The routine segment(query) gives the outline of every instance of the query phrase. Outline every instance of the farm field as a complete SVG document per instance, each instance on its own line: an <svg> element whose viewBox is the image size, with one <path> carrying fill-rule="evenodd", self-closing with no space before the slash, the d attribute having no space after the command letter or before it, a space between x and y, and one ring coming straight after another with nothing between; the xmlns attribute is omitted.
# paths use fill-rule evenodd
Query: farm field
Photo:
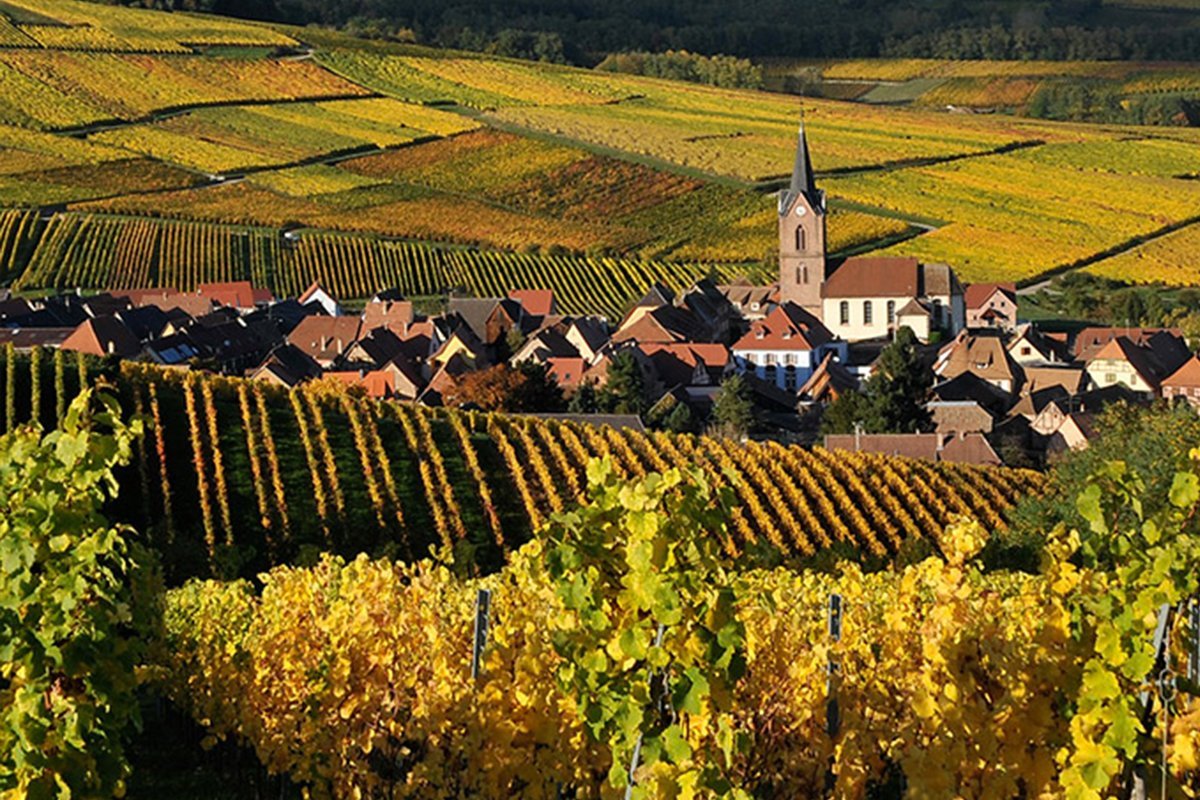
<svg viewBox="0 0 1200 800"><path fill-rule="evenodd" d="M1193 224L1120 254L1088 266L1085 271L1096 276L1131 283L1162 283L1173 286L1192 286L1200 284L1200 224Z"/></svg>
<svg viewBox="0 0 1200 800"><path fill-rule="evenodd" d="M932 109L949 105L989 109L1002 109L1025 113L1034 97L1045 90L1067 85L1087 85L1093 89L1101 88L1119 97L1132 98L1200 90L1200 69L1196 65L1167 62L1107 61L1013 61L914 59L862 59L838 61L767 61L763 68L767 86L787 91L801 85L812 86L818 96L840 97L871 103L904 103Z"/></svg>
<svg viewBox="0 0 1200 800"><path fill-rule="evenodd" d="M354 39L317 31L312 58L186 54L104 50L98 38L157 38L168 45L299 45L303 31L80 3L23 0L0 7L0 148L0 188L6 208L46 208L259 229L296 227L525 253L540 251L653 262L645 271L659 275L665 261L755 273L775 258L774 189L790 168L801 101L786 95L732 90ZM1194 129L1053 123L994 116L956 115L824 100L802 103L815 165L831 198L830 240L834 253L883 251L949 262L965 280L1023 280L1117 254L1166 227L1185 223L1200 207L1200 137ZM854 81L1034 81L1059 74L1128 82L1131 91L1177 91L1193 73L1186 65L908 61L835 62L819 65L832 79ZM36 257L27 276L10 275L24 287L60 286L87 274L99 289L218 272L228 231L214 229L189 255L164 269L118 266L131 260L86 237L121 237L126 221L75 227L69 254L58 266ZM391 282L346 264L332 273L348 291L370 293ZM61 24L59 50L1 43L50 34L42 14ZM246 271L238 259L226 271ZM472 271L471 284L489 283Z"/></svg>
<svg viewBox="0 0 1200 800"><path fill-rule="evenodd" d="M118 147L185 167L211 173L228 172L305 161L320 156L364 149L394 147L424 138L451 134L478 127L473 121L454 115L385 98L199 109L158 122L107 130L91 135L88 140L107 146Z"/></svg>
<svg viewBox="0 0 1200 800"><path fill-rule="evenodd" d="M246 183L212 187L206 190L118 198L76 206L81 210L138 214L221 223L274 226L297 222L310 226L520 250L530 245L631 254L644 258L723 263L759 262L770 259L776 246L774 198L761 192L717 184L567 146L490 130L482 130L316 168L252 174ZM906 232L908 226L901 221L838 209L830 219L831 246L836 252ZM346 101L350 105L379 101Z"/></svg>
<svg viewBox="0 0 1200 800"><path fill-rule="evenodd" d="M825 184L833 195L904 212L928 214L947 223L935 231L897 245L884 251L950 263L965 281L1022 280L1082 260L1133 239L1194 217L1200 210L1196 182L1054 165L1038 158L1045 147L1005 154L877 174L865 174L828 180ZM1102 152L1089 154L1099 163L1109 164ZM1057 156L1074 151L1064 146Z"/></svg>
<svg viewBox="0 0 1200 800"><path fill-rule="evenodd" d="M291 46L297 43L290 37L268 27L228 19L167 14L141 9L101 6L79 0L3 0L0 9L8 18L0 46L101 50L123 50L153 52L190 52L190 46Z"/></svg>
<svg viewBox="0 0 1200 800"><path fill-rule="evenodd" d="M590 457L611 457L620 475L639 476L674 463L696 463L717 483L731 481L741 501L723 546L732 554L765 547L799 559L835 546L886 558L908 538L934 538L958 515L973 517L989 527L1003 525L1000 514L1019 497L1041 486L1042 476L1022 470L965 467L886 457L677 435L649 434L569 423L441 410L362 400L317 385L291 394L254 381L185 375L127 362L116 375L124 403L153 421L122 494L122 505L167 555L167 564L190 573L253 573L271 564L289 563L306 544L351 553L362 550L410 557L425 554L431 545L471 546L481 563L498 563L504 554L523 543L546 516L574 501L586 483L583 472ZM52 420L57 400L49 386L74 394L79 381L75 364L45 357L39 360L38 413ZM26 419L33 405L30 361L19 357L10 371L14 413Z"/></svg>

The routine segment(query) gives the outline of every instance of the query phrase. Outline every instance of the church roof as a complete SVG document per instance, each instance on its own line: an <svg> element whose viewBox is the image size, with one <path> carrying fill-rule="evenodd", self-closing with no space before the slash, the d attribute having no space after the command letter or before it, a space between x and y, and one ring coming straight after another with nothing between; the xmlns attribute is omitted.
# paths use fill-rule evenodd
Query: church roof
<svg viewBox="0 0 1200 800"><path fill-rule="evenodd" d="M899 257L858 257L848 259L834 271L823 287L823 298L890 297L914 298L920 296L920 266L917 258Z"/></svg>
<svg viewBox="0 0 1200 800"><path fill-rule="evenodd" d="M781 216L788 212L798 195L804 195L814 207L819 207L823 204L815 182L815 175L812 165L807 142L805 128L802 120L800 124L794 165L790 183L788 189L780 194L779 203L779 212Z"/></svg>

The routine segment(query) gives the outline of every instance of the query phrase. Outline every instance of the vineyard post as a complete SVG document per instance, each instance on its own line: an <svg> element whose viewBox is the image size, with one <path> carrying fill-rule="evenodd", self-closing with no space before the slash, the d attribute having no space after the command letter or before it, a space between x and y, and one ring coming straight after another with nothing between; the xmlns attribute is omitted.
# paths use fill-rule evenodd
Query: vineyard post
<svg viewBox="0 0 1200 800"><path fill-rule="evenodd" d="M635 774L638 769L644 734L639 734L632 754L624 800L632 800L633 791L635 784ZM657 629L653 647L658 648L662 646L665 633L665 627L661 622ZM669 697L669 687L664 679L662 691L665 697Z"/></svg>
<svg viewBox="0 0 1200 800"><path fill-rule="evenodd" d="M1200 685L1200 598L1193 598L1188 605L1188 631L1189 637L1187 679L1194 685Z"/></svg>
<svg viewBox="0 0 1200 800"><path fill-rule="evenodd" d="M1153 695L1156 685L1161 693L1169 672L1170 624L1173 610L1171 604L1163 604L1159 609L1157 622L1153 639L1154 658L1153 665L1147 673L1147 687L1140 692L1139 699L1141 710L1139 717L1143 730L1151 731L1153 727ZM1123 783L1125 784L1124 797L1128 800L1143 800L1147 797L1145 777L1140 768L1135 770L1127 766ZM1166 763L1166 742L1164 741L1163 759L1164 759L1163 779L1164 789L1168 778ZM1166 707L1165 694L1163 703Z"/></svg>
<svg viewBox="0 0 1200 800"><path fill-rule="evenodd" d="M477 593L475 608L473 645L471 668L471 675L473 680L478 680L481 672L483 653L487 643L489 628L489 618L491 598L491 589L480 589Z"/></svg>
<svg viewBox="0 0 1200 800"><path fill-rule="evenodd" d="M841 717L837 692L841 666L835 651L831 647L828 658L827 671L826 729L830 738L835 741L840 730ZM828 634L834 646L842 640L843 600L840 594L834 593L829 596L828 611ZM829 767L826 776L826 789L831 795L837 781L834 771L834 756L831 755Z"/></svg>

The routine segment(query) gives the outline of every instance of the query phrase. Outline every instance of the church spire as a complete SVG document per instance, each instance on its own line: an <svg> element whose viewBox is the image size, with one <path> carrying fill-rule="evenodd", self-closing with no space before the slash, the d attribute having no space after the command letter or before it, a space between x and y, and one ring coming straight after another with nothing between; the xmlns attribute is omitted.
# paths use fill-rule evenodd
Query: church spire
<svg viewBox="0 0 1200 800"><path fill-rule="evenodd" d="M803 196L811 207L820 212L824 212L824 202L823 195L817 188L808 147L803 112L800 120L794 166L789 186L779 194L779 215L782 217L788 213L799 197Z"/></svg>
<svg viewBox="0 0 1200 800"><path fill-rule="evenodd" d="M797 147L794 166L789 190L793 197L798 194L802 193L810 197L815 196L816 190L815 180L807 143L804 120L802 112L799 126Z"/></svg>

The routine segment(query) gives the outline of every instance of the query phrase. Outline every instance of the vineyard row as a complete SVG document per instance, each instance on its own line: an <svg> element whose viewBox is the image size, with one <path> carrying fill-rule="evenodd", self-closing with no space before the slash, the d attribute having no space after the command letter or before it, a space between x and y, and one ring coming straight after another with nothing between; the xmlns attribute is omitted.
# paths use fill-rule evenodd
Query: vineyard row
<svg viewBox="0 0 1200 800"><path fill-rule="evenodd" d="M732 555L770 550L801 559L831 547L885 559L910 538L936 541L956 517L972 517L990 528L1002 526L1004 509L1040 486L1041 476L1027 471L938 464L900 458L630 430L374 402L320 385L290 393L257 382L170 372L127 362L112 376L127 407L149 420L133 479L124 481L122 511L168 555L168 563L219 575L243 574L293 560L314 548L349 553L382 553L409 559L427 554L430 548L449 548L485 567L496 566L550 516L580 499L590 458L611 458L619 474L632 477L678 465L698 465L717 483L730 483L738 498L725 547ZM27 359L6 360L6 420L28 417L35 386L63 385L63 359L38 356L35 371ZM42 389L36 405L43 420L53 421L54 393ZM69 369L65 392L79 385L78 370Z"/></svg>

